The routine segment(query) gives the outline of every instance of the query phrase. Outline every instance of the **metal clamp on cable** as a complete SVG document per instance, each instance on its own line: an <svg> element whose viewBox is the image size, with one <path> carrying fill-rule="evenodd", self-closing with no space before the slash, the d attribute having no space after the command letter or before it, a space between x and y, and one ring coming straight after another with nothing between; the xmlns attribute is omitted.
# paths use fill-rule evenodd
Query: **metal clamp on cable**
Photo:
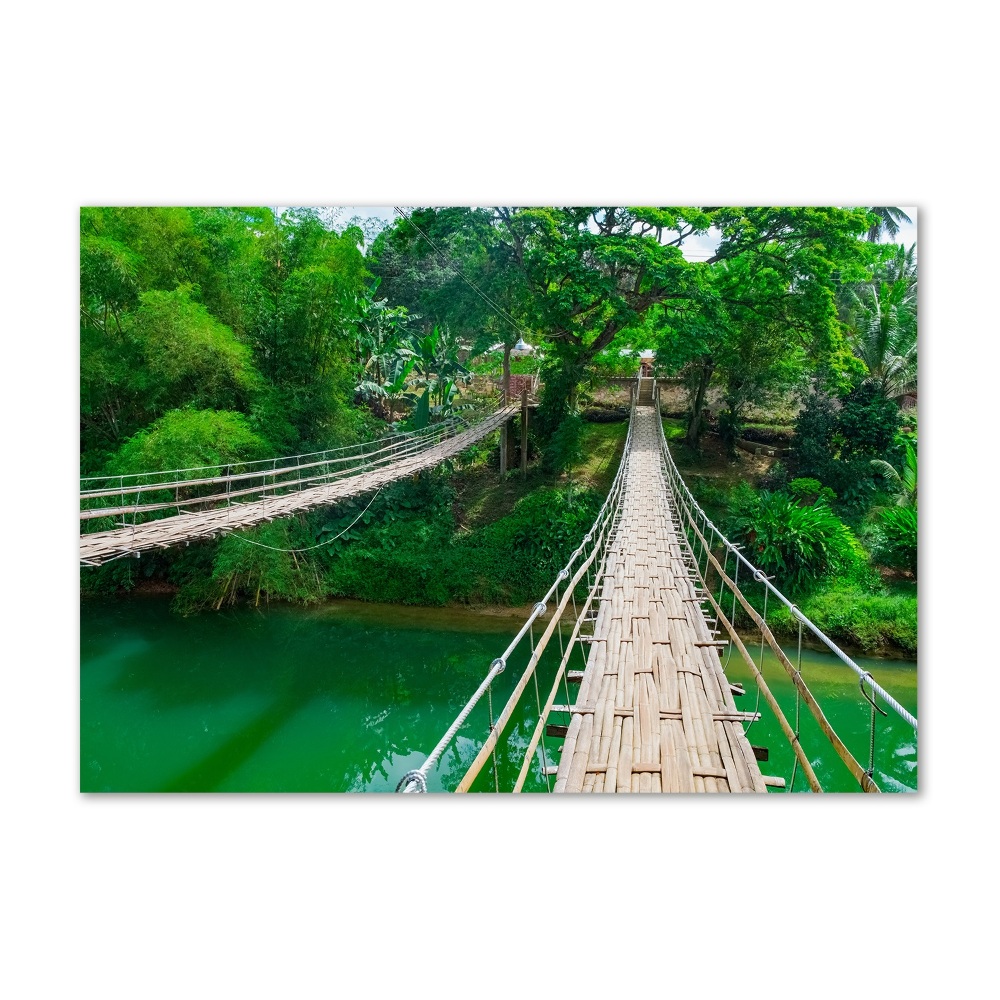
<svg viewBox="0 0 1000 1000"><path fill-rule="evenodd" d="M502 673L506 668L506 660L502 657L498 657L491 662L490 666L491 670L497 669L497 673Z"/></svg>
<svg viewBox="0 0 1000 1000"><path fill-rule="evenodd" d="M865 680L867 679L870 683L874 685L874 679L870 672L866 671L860 676L859 683L861 693L874 709L884 716L888 714L880 708L875 703L873 695L869 695L865 688Z"/></svg>
<svg viewBox="0 0 1000 1000"><path fill-rule="evenodd" d="M543 616L547 612L547 607L543 602L539 602L534 605L533 610L539 617Z"/></svg>

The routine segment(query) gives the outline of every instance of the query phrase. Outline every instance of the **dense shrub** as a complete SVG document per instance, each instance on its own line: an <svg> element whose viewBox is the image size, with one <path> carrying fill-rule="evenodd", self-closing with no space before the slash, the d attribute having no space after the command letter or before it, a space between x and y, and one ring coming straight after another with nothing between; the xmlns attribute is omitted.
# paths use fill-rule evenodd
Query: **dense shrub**
<svg viewBox="0 0 1000 1000"><path fill-rule="evenodd" d="M511 540L518 549L543 566L554 575L564 564L592 523L600 504L600 495L588 490L543 488L525 497L516 504L512 515L504 520L514 522Z"/></svg>
<svg viewBox="0 0 1000 1000"><path fill-rule="evenodd" d="M227 464L269 456L271 443L252 431L246 417L238 412L210 410L178 409L168 411L147 429L139 431L125 442L108 464L105 472L114 475L209 466L223 467Z"/></svg>
<svg viewBox="0 0 1000 1000"><path fill-rule="evenodd" d="M225 537L213 549L210 571L182 573L182 587L174 602L175 610L186 613L205 608L247 602L255 605L273 600L308 602L320 600L324 595L323 587L308 561L285 551L311 545L312 534L303 518L286 518Z"/></svg>
<svg viewBox="0 0 1000 1000"><path fill-rule="evenodd" d="M900 449L896 439L900 413L894 402L885 398L870 381L854 387L840 402L816 391L808 395L796 420L792 448L793 463L798 476L815 479L834 490L843 505L866 509L875 497L876 473L870 464L872 459L893 461Z"/></svg>
<svg viewBox="0 0 1000 1000"><path fill-rule="evenodd" d="M860 545L849 529L822 500L811 506L802 506L786 493L771 493L766 491L759 494L755 500L737 498L736 509L727 524L727 533L731 539L746 546L748 558L765 573L778 577L777 585L794 591L803 589L835 571L849 567L861 557Z"/></svg>
<svg viewBox="0 0 1000 1000"><path fill-rule="evenodd" d="M783 461L779 459L773 463L767 471L760 477L758 485L763 489L773 491L782 489L788 484L791 474L787 466Z"/></svg>
<svg viewBox="0 0 1000 1000"><path fill-rule="evenodd" d="M897 404L884 396L876 383L867 379L852 390L843 400L837 422L841 459L848 460L858 457L885 459L894 452L895 440L900 421L900 414Z"/></svg>
<svg viewBox="0 0 1000 1000"><path fill-rule="evenodd" d="M884 567L903 570L915 574L917 570L918 533L917 508L897 506L882 509L875 514L868 538L873 562Z"/></svg>
<svg viewBox="0 0 1000 1000"><path fill-rule="evenodd" d="M813 392L806 396L803 407L795 420L792 447L797 474L802 477L813 478L823 482L830 473L835 451L834 441L837 430L837 408L832 398L821 393Z"/></svg>
<svg viewBox="0 0 1000 1000"><path fill-rule="evenodd" d="M836 495L832 489L824 486L817 480L809 478L796 478L788 484L787 491L790 495L807 504L812 504L819 500L823 500L828 503L836 499Z"/></svg>
<svg viewBox="0 0 1000 1000"><path fill-rule="evenodd" d="M805 597L799 603L800 609L817 627L838 644L855 647L870 653L894 648L911 656L916 654L918 625L917 598L914 594L894 593L873 593L852 583L836 580ZM776 635L791 637L798 635L798 626L787 609L772 602L768 610L768 623Z"/></svg>

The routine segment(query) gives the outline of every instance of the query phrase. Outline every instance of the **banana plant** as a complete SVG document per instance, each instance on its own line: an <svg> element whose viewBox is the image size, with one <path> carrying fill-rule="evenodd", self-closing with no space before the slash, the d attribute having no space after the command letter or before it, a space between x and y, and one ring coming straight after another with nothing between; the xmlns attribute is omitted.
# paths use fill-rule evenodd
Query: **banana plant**
<svg viewBox="0 0 1000 1000"><path fill-rule="evenodd" d="M407 311L404 307L388 308L387 299L375 299L379 283L376 279L363 298L357 300L355 304L357 311L357 345L358 358L361 368L361 378L355 389L364 399L384 395L379 389L394 382L398 375L399 360L412 358L414 353L407 345L407 334L405 328Z"/></svg>
<svg viewBox="0 0 1000 1000"><path fill-rule="evenodd" d="M457 361L458 347L450 342L447 333L436 325L428 335L411 337L417 376L410 384L411 392L408 397L414 405L414 427L419 428L425 427L432 416L444 416L451 412L458 385L470 382L473 374Z"/></svg>

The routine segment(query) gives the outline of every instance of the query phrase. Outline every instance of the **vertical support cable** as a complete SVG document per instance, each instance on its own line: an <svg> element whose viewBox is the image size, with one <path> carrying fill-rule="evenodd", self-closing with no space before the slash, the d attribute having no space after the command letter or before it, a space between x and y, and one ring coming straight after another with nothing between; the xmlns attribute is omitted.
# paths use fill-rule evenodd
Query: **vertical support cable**
<svg viewBox="0 0 1000 1000"><path fill-rule="evenodd" d="M724 577L720 581L720 588L718 602L720 607L724 592L725 581ZM726 548L724 558L723 575L725 575L728 568L728 558L729 550Z"/></svg>
<svg viewBox="0 0 1000 1000"><path fill-rule="evenodd" d="M494 719L492 701L492 679L487 689L489 721L489 733L492 734L494 726ZM492 759L495 787L495 791L499 793L498 771L495 745L492 754Z"/></svg>
<svg viewBox="0 0 1000 1000"><path fill-rule="evenodd" d="M764 584L764 606L761 624L761 637L760 660L758 667L762 678L763 676L763 670L764 648L765 643L764 628L766 625L766 619L768 599L768 589L764 583L768 578L759 570L754 573L754 579ZM759 714L761 689L758 682L755 705L754 716L750 721L745 728L745 733L749 733L750 729L756 721Z"/></svg>
<svg viewBox="0 0 1000 1000"><path fill-rule="evenodd" d="M551 783L547 758L545 739L545 734L543 729L539 744L542 755L543 770L546 780L547 789L551 794ZM538 683L538 670L536 669L533 673L534 686L536 698L536 706L538 718L541 719L542 713Z"/></svg>
<svg viewBox="0 0 1000 1000"><path fill-rule="evenodd" d="M803 623L799 618L797 659L794 688L796 696L794 742L800 742L800 710L801 700L798 682L801 676L802 634ZM793 765L788 787L788 793L793 792L798 762L798 758L793 753ZM797 618L797 608L793 607Z"/></svg>
<svg viewBox="0 0 1000 1000"><path fill-rule="evenodd" d="M875 734L876 712L884 716L888 714L878 707L875 701L874 680L870 673L866 671L860 676L860 689L862 694L871 705L870 720L870 746L869 767L865 773L870 781L873 780L875 748ZM871 696L865 689L865 679L870 681L873 688ZM865 789L863 781L860 786Z"/></svg>
<svg viewBox="0 0 1000 1000"><path fill-rule="evenodd" d="M547 759L544 746L544 731L540 743L542 750L543 773L545 777L548 791L551 792L551 786L550 777L547 772ZM532 620L529 630L529 636L531 655L532 659L535 655L534 619ZM536 666L535 674L536 682L536 699L538 695L537 686L537 663ZM540 701L539 703L539 717L541 716ZM556 607L558 607L558 597L556 600ZM568 687L567 689L567 705L568 703ZM542 614L545 614L543 609Z"/></svg>

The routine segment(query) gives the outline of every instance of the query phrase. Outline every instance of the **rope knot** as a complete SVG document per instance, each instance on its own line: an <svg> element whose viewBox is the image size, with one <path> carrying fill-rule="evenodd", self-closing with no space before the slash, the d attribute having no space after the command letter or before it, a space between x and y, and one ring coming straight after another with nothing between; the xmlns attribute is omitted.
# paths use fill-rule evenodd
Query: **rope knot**
<svg viewBox="0 0 1000 1000"><path fill-rule="evenodd" d="M427 793L426 777L420 769L415 769L407 772L397 785L396 792L413 790L418 793Z"/></svg>

